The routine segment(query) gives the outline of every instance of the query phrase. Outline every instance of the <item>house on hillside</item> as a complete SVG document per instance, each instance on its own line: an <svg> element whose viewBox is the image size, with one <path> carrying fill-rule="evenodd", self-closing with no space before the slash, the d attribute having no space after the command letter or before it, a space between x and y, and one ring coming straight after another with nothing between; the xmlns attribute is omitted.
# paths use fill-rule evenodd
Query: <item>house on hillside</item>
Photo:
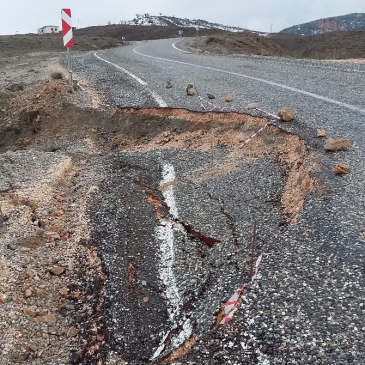
<svg viewBox="0 0 365 365"><path fill-rule="evenodd" d="M59 26L49 25L45 26L44 26L38 29L38 34L43 34L58 33L59 31Z"/></svg>

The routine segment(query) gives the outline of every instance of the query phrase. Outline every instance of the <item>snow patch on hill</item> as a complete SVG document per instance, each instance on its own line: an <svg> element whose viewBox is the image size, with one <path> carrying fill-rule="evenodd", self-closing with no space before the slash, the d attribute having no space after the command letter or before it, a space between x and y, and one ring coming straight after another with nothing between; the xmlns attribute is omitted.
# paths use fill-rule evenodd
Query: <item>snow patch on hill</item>
<svg viewBox="0 0 365 365"><path fill-rule="evenodd" d="M145 14L136 14L136 16L133 20L125 22L127 25L164 26L190 27L198 28L211 29L218 29L226 31L235 32L241 32L247 29L231 26L226 26L221 24L215 23L211 23L207 21L200 19L191 20L186 18L178 18L174 16L162 16L164 15L154 16L147 13Z"/></svg>
<svg viewBox="0 0 365 365"><path fill-rule="evenodd" d="M315 35L335 31L358 30L365 30L365 13L353 13L346 15L322 19L315 20L311 22L295 25L291 27L283 29L280 33L284 33L288 34L308 36L311 35Z"/></svg>

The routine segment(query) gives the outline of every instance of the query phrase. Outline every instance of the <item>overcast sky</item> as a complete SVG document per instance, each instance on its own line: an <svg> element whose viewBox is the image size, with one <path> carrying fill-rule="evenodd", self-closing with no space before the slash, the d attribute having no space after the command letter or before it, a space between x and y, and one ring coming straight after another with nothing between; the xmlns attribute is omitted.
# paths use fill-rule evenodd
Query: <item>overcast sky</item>
<svg viewBox="0 0 365 365"><path fill-rule="evenodd" d="M38 28L47 25L61 25L60 14L62 8L71 8L73 22L73 26L82 27L97 25L104 25L109 21L113 23L118 23L122 20L132 20L136 14L148 13L154 15L160 14L192 19L203 19L208 21L260 31L270 31L271 27L273 32L278 32L284 28L322 18L344 15L351 13L365 13L365 0L227 0L108 0L0 0L0 35L13 34L36 33Z"/></svg>

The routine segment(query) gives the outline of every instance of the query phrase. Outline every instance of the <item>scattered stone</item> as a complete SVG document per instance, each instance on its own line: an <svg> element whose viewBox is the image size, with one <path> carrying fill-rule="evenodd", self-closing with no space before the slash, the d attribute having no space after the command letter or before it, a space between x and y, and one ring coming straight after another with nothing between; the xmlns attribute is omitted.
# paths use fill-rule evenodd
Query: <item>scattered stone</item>
<svg viewBox="0 0 365 365"><path fill-rule="evenodd" d="M171 80L167 80L166 83L166 88L172 88L173 85L172 84Z"/></svg>
<svg viewBox="0 0 365 365"><path fill-rule="evenodd" d="M13 84L12 84L7 87L7 91L8 90L12 92L23 91L24 89L24 85L17 83Z"/></svg>
<svg viewBox="0 0 365 365"><path fill-rule="evenodd" d="M25 307L23 310L23 312L24 314L29 316L32 317L36 317L37 313L35 309L31 307Z"/></svg>
<svg viewBox="0 0 365 365"><path fill-rule="evenodd" d="M188 84L186 90L187 95L190 96L194 96L195 94L195 89L193 85L194 84Z"/></svg>
<svg viewBox="0 0 365 365"><path fill-rule="evenodd" d="M143 297L143 302L145 303L149 301L149 297Z"/></svg>
<svg viewBox="0 0 365 365"><path fill-rule="evenodd" d="M79 313L77 313L75 317L75 322L77 323L81 323L85 318L85 314Z"/></svg>
<svg viewBox="0 0 365 365"><path fill-rule="evenodd" d="M8 299L6 295L4 294L0 294L0 304L4 304L7 303Z"/></svg>
<svg viewBox="0 0 365 365"><path fill-rule="evenodd" d="M59 292L62 296L66 296L68 293L68 289L65 287L64 287L60 289Z"/></svg>
<svg viewBox="0 0 365 365"><path fill-rule="evenodd" d="M287 108L283 108L279 110L278 115L281 119L281 120L285 122L289 122L293 121L294 117L294 115L293 111Z"/></svg>
<svg viewBox="0 0 365 365"><path fill-rule="evenodd" d="M259 106L255 103L249 103L246 108L250 110L253 109L255 109Z"/></svg>
<svg viewBox="0 0 365 365"><path fill-rule="evenodd" d="M71 350L70 353L70 363L73 364L79 364L82 359L82 355L81 351L76 352L75 350Z"/></svg>
<svg viewBox="0 0 365 365"><path fill-rule="evenodd" d="M28 297L32 296L33 293L31 289L30 290L29 288L25 290L24 294L26 298L30 298Z"/></svg>
<svg viewBox="0 0 365 365"><path fill-rule="evenodd" d="M233 94L230 93L225 96L225 100L226 102L230 102L233 101L234 97Z"/></svg>
<svg viewBox="0 0 365 365"><path fill-rule="evenodd" d="M40 322L49 323L56 323L57 320L55 315L53 314L48 314L46 315L37 317Z"/></svg>
<svg viewBox="0 0 365 365"><path fill-rule="evenodd" d="M340 138L338 139L329 139L326 141L324 146L325 150L330 151L341 151L346 150L350 147L350 143L348 139Z"/></svg>
<svg viewBox="0 0 365 365"><path fill-rule="evenodd" d="M26 273L27 276L32 279L36 276L36 274L34 270L28 270Z"/></svg>
<svg viewBox="0 0 365 365"><path fill-rule="evenodd" d="M34 359L31 357L31 353L29 352L25 352L27 353L24 353L22 357L23 361L29 360L31 361Z"/></svg>
<svg viewBox="0 0 365 365"><path fill-rule="evenodd" d="M58 266L53 268L50 271L52 274L58 276L64 273L65 272L65 268L63 267Z"/></svg>
<svg viewBox="0 0 365 365"><path fill-rule="evenodd" d="M29 350L33 352L36 352L38 348L35 344L29 344L28 347Z"/></svg>
<svg viewBox="0 0 365 365"><path fill-rule="evenodd" d="M141 282L142 286L147 286L147 281L143 280Z"/></svg>
<svg viewBox="0 0 365 365"><path fill-rule="evenodd" d="M350 169L348 165L342 163L338 163L333 169L333 172L339 175L348 174Z"/></svg>
<svg viewBox="0 0 365 365"><path fill-rule="evenodd" d="M78 331L79 332L77 328L73 327L70 327L68 331L68 335L69 337L73 337L77 335Z"/></svg>
<svg viewBox="0 0 365 365"><path fill-rule="evenodd" d="M7 248L11 250L16 250L17 248L18 247L14 244L8 244Z"/></svg>
<svg viewBox="0 0 365 365"><path fill-rule="evenodd" d="M208 99L215 99L215 95L208 93L207 95Z"/></svg>
<svg viewBox="0 0 365 365"><path fill-rule="evenodd" d="M317 133L317 137L325 137L326 135L326 131L324 130L318 130Z"/></svg>
<svg viewBox="0 0 365 365"><path fill-rule="evenodd" d="M52 231L47 231L49 232L45 232L45 236L49 237L47 238L52 238L56 240L59 240L60 238L60 236L58 232Z"/></svg>

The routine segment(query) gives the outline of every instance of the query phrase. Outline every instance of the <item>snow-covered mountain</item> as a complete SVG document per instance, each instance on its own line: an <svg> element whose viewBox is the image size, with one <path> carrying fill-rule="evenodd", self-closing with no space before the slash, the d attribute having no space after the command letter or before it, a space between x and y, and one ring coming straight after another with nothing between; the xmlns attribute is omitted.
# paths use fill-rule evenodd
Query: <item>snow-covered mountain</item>
<svg viewBox="0 0 365 365"><path fill-rule="evenodd" d="M314 21L297 25L281 30L280 33L283 33L297 35L314 35L333 31L348 30L365 30L365 13L353 13L346 15L316 20Z"/></svg>
<svg viewBox="0 0 365 365"><path fill-rule="evenodd" d="M226 26L219 24L215 23L211 23L207 21L199 19L194 20L178 18L174 16L162 16L164 15L154 16L147 13L145 14L136 14L136 16L133 20L125 22L128 25L138 25L153 26L151 25L160 26L165 26L188 27L197 27L207 29L218 29L233 32L240 32L246 30L243 28L230 26Z"/></svg>

